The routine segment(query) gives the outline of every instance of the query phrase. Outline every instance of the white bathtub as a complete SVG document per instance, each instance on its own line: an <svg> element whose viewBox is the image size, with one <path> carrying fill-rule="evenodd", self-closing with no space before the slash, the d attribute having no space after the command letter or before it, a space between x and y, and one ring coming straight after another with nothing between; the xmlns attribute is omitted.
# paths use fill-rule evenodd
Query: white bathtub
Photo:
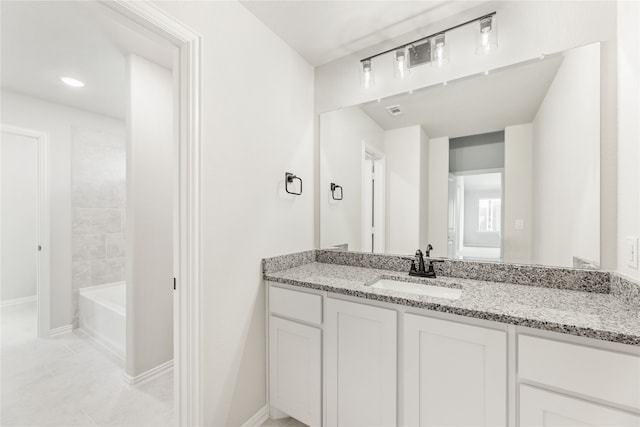
<svg viewBox="0 0 640 427"><path fill-rule="evenodd" d="M125 356L126 304L125 282L116 282L103 285L81 288L79 292L79 314L80 328L101 344L124 360Z"/></svg>

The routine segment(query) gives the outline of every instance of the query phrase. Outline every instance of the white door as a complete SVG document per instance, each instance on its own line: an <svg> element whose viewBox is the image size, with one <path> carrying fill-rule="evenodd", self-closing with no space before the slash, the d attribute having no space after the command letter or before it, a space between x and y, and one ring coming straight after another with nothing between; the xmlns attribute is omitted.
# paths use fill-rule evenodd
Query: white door
<svg viewBox="0 0 640 427"><path fill-rule="evenodd" d="M372 154L363 146L364 152L362 190L362 247L363 252L385 253L385 185L385 158L380 154Z"/></svg>
<svg viewBox="0 0 640 427"><path fill-rule="evenodd" d="M50 220L49 195L47 179L47 165L48 139L46 134L40 132L2 124L0 156L1 186L1 241L0 255L1 263L0 294L4 303L7 298L16 302L37 299L37 335L41 338L49 337L50 319L50 294L49 285L50 253L49 224Z"/></svg>
<svg viewBox="0 0 640 427"><path fill-rule="evenodd" d="M607 426L624 427L640 427L640 416L625 412L602 405L589 402L575 398L525 385L520 385L520 427L603 427Z"/></svg>
<svg viewBox="0 0 640 427"><path fill-rule="evenodd" d="M302 422L312 427L321 425L321 333L320 329L276 317L271 315L269 329L270 401L271 405Z"/></svg>
<svg viewBox="0 0 640 427"><path fill-rule="evenodd" d="M397 375L396 355L397 349L397 313L392 310L328 298L326 306L326 350L327 426L373 427L378 426L390 427L397 424L396 407Z"/></svg>
<svg viewBox="0 0 640 427"><path fill-rule="evenodd" d="M458 252L457 243L457 223L458 215L457 208L458 210L457 201L457 180L454 174L449 173L448 182L448 216L447 249L447 257L454 258Z"/></svg>
<svg viewBox="0 0 640 427"><path fill-rule="evenodd" d="M415 315L407 314L405 318L404 335L404 416L405 426L505 426L507 421L507 359L506 332Z"/></svg>
<svg viewBox="0 0 640 427"><path fill-rule="evenodd" d="M375 233L374 226L374 179L374 160L370 157L368 153L365 153L365 159L363 163L363 176L362 189L363 193L362 244L362 250L369 253L374 252Z"/></svg>
<svg viewBox="0 0 640 427"><path fill-rule="evenodd" d="M38 139L2 131L0 144L2 196L1 205L1 238L2 242L1 285L0 292L3 303L19 302L31 300L35 301L37 293L37 273L38 221L37 217L38 185Z"/></svg>

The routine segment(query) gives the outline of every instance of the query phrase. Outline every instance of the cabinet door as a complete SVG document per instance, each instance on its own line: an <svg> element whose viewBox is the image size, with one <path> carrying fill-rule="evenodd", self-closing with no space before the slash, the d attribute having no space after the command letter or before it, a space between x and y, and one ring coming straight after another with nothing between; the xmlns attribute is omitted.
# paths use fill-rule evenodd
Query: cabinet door
<svg viewBox="0 0 640 427"><path fill-rule="evenodd" d="M640 416L614 409L606 406L585 401L560 394L535 388L530 386L520 385L520 427L599 427L611 426L622 427L640 427Z"/></svg>
<svg viewBox="0 0 640 427"><path fill-rule="evenodd" d="M506 332L415 315L407 314L405 318L404 335L404 419L406 426L505 426L507 422L507 357Z"/></svg>
<svg viewBox="0 0 640 427"><path fill-rule="evenodd" d="M387 427L396 425L397 359L397 313L393 310L332 299L327 299L325 328L326 336L326 348L327 426L382 426Z"/></svg>
<svg viewBox="0 0 640 427"><path fill-rule="evenodd" d="M269 352L270 376L270 404L274 407L310 426L321 426L321 331L317 328L304 325L270 315Z"/></svg>

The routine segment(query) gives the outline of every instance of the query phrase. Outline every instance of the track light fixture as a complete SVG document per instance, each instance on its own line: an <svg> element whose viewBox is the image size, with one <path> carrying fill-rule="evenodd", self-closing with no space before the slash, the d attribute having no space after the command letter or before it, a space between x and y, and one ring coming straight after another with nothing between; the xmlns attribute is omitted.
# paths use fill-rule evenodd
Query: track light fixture
<svg viewBox="0 0 640 427"><path fill-rule="evenodd" d="M368 89L374 86L375 82L373 78L371 63L372 63L371 59L361 60L361 83L364 88Z"/></svg>
<svg viewBox="0 0 640 427"><path fill-rule="evenodd" d="M407 61L407 48L403 47L395 50L393 57L394 57L394 77L401 79L405 78L409 73L409 69Z"/></svg>
<svg viewBox="0 0 640 427"><path fill-rule="evenodd" d="M432 47L431 50L432 53L431 62L432 65L440 68L449 61L448 52L448 45L446 42L445 32L438 34L431 38Z"/></svg>
<svg viewBox="0 0 640 427"><path fill-rule="evenodd" d="M497 30L496 11L492 13L470 20L441 31L371 56L361 60L361 83L364 88L370 88L375 85L372 64L374 58L393 52L393 76L400 79L408 76L410 68L430 62L434 67L442 67L449 62L449 45L446 33L464 26L474 23L478 23L478 30L476 34L476 54L484 54L496 49L498 45L497 38Z"/></svg>
<svg viewBox="0 0 640 427"><path fill-rule="evenodd" d="M497 23L495 15L482 18L478 21L479 25L479 30L476 34L476 54L485 54L497 48Z"/></svg>

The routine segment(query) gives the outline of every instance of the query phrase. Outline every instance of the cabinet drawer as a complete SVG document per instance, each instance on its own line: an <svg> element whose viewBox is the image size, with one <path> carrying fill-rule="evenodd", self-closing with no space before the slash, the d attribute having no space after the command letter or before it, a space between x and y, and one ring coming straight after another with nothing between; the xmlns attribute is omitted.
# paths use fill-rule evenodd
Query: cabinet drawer
<svg viewBox="0 0 640 427"><path fill-rule="evenodd" d="M622 353L524 335L518 335L518 374L520 379L533 381L599 399L605 400L640 410L640 357Z"/></svg>
<svg viewBox="0 0 640 427"><path fill-rule="evenodd" d="M291 318L300 320L315 324L322 324L322 296L318 295L270 286L269 289L269 308L271 313L278 314Z"/></svg>
<svg viewBox="0 0 640 427"><path fill-rule="evenodd" d="M528 386L522 385L520 389L520 427L583 426L597 426L636 427L640 425L640 416L597 404Z"/></svg>

